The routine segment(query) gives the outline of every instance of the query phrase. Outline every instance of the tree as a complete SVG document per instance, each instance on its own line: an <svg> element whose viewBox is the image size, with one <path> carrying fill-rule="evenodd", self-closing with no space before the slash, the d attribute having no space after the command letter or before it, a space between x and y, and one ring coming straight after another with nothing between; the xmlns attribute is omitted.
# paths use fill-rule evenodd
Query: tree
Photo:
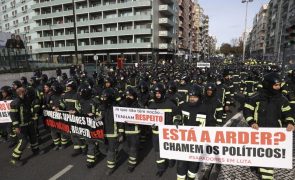
<svg viewBox="0 0 295 180"><path fill-rule="evenodd" d="M232 49L231 45L227 43L223 43L220 48L220 52L226 56L227 57L230 53L231 55Z"/></svg>

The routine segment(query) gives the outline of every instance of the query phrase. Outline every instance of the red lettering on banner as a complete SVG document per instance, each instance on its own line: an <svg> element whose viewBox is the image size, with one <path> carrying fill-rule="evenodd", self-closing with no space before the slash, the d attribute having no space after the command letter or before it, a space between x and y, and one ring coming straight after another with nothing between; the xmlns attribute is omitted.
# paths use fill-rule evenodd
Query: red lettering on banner
<svg viewBox="0 0 295 180"><path fill-rule="evenodd" d="M168 138L169 132L168 134L169 129L165 128L163 128L163 139L169 140L169 136Z"/></svg>
<svg viewBox="0 0 295 180"><path fill-rule="evenodd" d="M210 143L211 142L210 135L208 131L202 131L201 138L200 142L209 142Z"/></svg>
<svg viewBox="0 0 295 180"><path fill-rule="evenodd" d="M261 144L266 145L272 145L272 133L268 132L261 132Z"/></svg>
<svg viewBox="0 0 295 180"><path fill-rule="evenodd" d="M259 136L258 138L259 132L251 132L251 144L259 144Z"/></svg>
<svg viewBox="0 0 295 180"><path fill-rule="evenodd" d="M171 134L170 139L174 140L178 140L178 137L179 139L177 132L178 134L178 130L176 129L171 129L170 132Z"/></svg>
<svg viewBox="0 0 295 180"><path fill-rule="evenodd" d="M214 142L217 143L225 143L225 140L224 135L222 131L216 131L215 140Z"/></svg>
<svg viewBox="0 0 295 180"><path fill-rule="evenodd" d="M7 110L6 106L4 105L6 104L1 103L0 106L0 110L5 111L3 110Z"/></svg>
<svg viewBox="0 0 295 180"><path fill-rule="evenodd" d="M163 117L161 116L151 115L135 114L135 120L147 121L154 122L163 122Z"/></svg>
<svg viewBox="0 0 295 180"><path fill-rule="evenodd" d="M226 143L229 143L236 144L236 132L228 131L226 133Z"/></svg>
<svg viewBox="0 0 295 180"><path fill-rule="evenodd" d="M90 132L91 138L99 139L103 139L104 137L104 133L102 129L100 130L98 130Z"/></svg>

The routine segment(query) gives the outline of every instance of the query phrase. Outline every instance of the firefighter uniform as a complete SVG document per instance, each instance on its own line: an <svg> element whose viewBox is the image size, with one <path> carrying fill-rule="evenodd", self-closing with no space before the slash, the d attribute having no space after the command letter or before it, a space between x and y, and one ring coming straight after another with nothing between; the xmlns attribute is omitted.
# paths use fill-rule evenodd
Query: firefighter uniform
<svg viewBox="0 0 295 180"><path fill-rule="evenodd" d="M98 115L97 110L97 105L92 97L92 90L90 86L82 86L84 87L80 87L79 93L81 97L80 99L81 111L81 115L85 117L91 117L93 118L97 116ZM97 147L96 140L90 139L86 139L86 143L88 147L87 156L87 161L86 165L89 169L90 168L94 167L96 160L96 158L99 153L99 152L97 149Z"/></svg>
<svg viewBox="0 0 295 180"><path fill-rule="evenodd" d="M181 124L185 126L203 126L203 127L207 124L206 120L210 112L209 112L207 107L203 105L202 98L201 100L202 93L202 89L200 86L194 85L189 92L188 96L195 96L199 98L198 101L193 103L189 101L181 105L180 104L181 115L182 113L182 118L181 122L177 120L173 123L177 125ZM198 171L200 164L199 162L182 161L178 160L180 161L177 161L177 180L183 180L187 179L190 180L194 180Z"/></svg>
<svg viewBox="0 0 295 180"><path fill-rule="evenodd" d="M117 124L114 120L113 107L114 106L116 106L115 92L112 88L108 88L103 91L101 98L101 104L98 109L98 113L101 113L103 124L104 122L104 127L105 141L104 146L100 146L100 149L105 148L107 152L106 151L107 157L107 168L106 175L108 175L112 174L116 166L117 153L118 149L118 140L117 142L118 136L118 132L119 132ZM103 151L105 150L100 150Z"/></svg>
<svg viewBox="0 0 295 180"><path fill-rule="evenodd" d="M71 88L71 90L67 91L62 97L60 106L66 111L73 111L76 113L74 114L79 114L81 112L81 108L78 95L76 91L77 87L76 81L69 79L67 82L66 86ZM78 155L82 153L85 154L86 154L87 151L85 143L83 139L76 135L71 135L71 137L74 147L74 151L72 155L73 157Z"/></svg>
<svg viewBox="0 0 295 180"><path fill-rule="evenodd" d="M156 84L156 85L153 91L154 95L154 101L149 105L149 109L156 109L163 110L165 113L165 125L172 125L174 120L177 119L181 119L180 112L178 108L174 103L167 99L166 99L165 95L166 91L164 85L160 84ZM153 147L155 151L156 155L156 162L158 170L156 174L158 176L162 176L162 175L166 168L166 163L165 159L160 158L159 145L159 134L158 127L152 127L152 131L153 137L152 136L153 143ZM169 162L169 166L173 166L173 160ZM157 93L161 95L161 97L157 99Z"/></svg>
<svg viewBox="0 0 295 180"><path fill-rule="evenodd" d="M13 165L22 165L20 161L21 156L26 147L29 141L31 145L31 149L35 155L39 153L39 149L38 145L36 132L34 128L32 117L31 104L28 97L26 96L22 97L18 97L12 101L10 107L11 105L10 115L12 122L13 128L17 128L21 131L17 134L19 141L18 139L18 143L14 149L13 148L12 158L10 162ZM22 89L24 95L25 90L24 89L24 88L20 88L16 91L19 91L19 89Z"/></svg>
<svg viewBox="0 0 295 180"><path fill-rule="evenodd" d="M48 97L46 99L48 98L49 103L47 104L46 104L45 108L49 110L56 111L59 109L61 109L60 105L61 101L61 95L63 92L63 88L61 84L57 82L56 82L52 84L51 87L52 94ZM68 142L68 137L64 134L53 128L51 128L51 136L55 146L54 149L55 150L61 149L65 149Z"/></svg>
<svg viewBox="0 0 295 180"><path fill-rule="evenodd" d="M280 83L280 77L275 73L270 73L265 75L262 83L264 88L256 95L252 97L245 103L244 108L244 116L250 126L252 127L257 124L260 127L282 127L290 124L294 126L294 114L292 113L290 105L287 99L281 94L279 89L273 89L274 85ZM274 172L273 168L259 168L258 171L262 179L273 179Z"/></svg>
<svg viewBox="0 0 295 180"><path fill-rule="evenodd" d="M137 163L139 143L140 131L139 125L134 124L122 123L120 126L119 131L120 133L124 133L126 138L124 142L124 148L126 152L128 152L129 157L128 160L128 172L133 172L134 169ZM121 108L122 107L135 108L142 108L139 104L137 100L137 94L134 88L128 87L126 90L125 95L126 98L120 103Z"/></svg>

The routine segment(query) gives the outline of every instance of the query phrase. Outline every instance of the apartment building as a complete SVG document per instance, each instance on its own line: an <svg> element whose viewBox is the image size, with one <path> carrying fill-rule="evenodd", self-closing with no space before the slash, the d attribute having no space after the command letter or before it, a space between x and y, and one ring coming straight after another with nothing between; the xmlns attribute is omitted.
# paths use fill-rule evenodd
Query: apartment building
<svg viewBox="0 0 295 180"><path fill-rule="evenodd" d="M263 57L265 53L266 41L267 15L267 11L268 5L266 4L261 7L260 10L255 16L253 20L253 28L251 32L250 31L249 43L251 43L250 52L252 57L262 58Z"/></svg>
<svg viewBox="0 0 295 180"><path fill-rule="evenodd" d="M28 52L33 54L35 49L37 48L37 44L32 42L32 39L34 39L37 37L37 33L32 30L36 27L36 24L33 18L35 16L35 12L31 9L31 7L35 2L32 0L1 0L0 3L0 32L8 32L14 34L21 35L24 41L24 43Z"/></svg>
<svg viewBox="0 0 295 180"><path fill-rule="evenodd" d="M93 54L99 55L99 61L115 62L120 55L126 58L126 62L150 62L154 59L165 58L172 56L175 50L177 39L176 32L178 28L177 22L178 18L178 5L175 0L92 0L35 0L32 9L37 15L33 18L37 25L34 30L37 34L37 38L33 40L37 45L36 51L39 55L40 60L52 55L54 61L62 60L71 61L75 55L75 49L77 48L77 58L83 62L89 62L93 61Z"/></svg>

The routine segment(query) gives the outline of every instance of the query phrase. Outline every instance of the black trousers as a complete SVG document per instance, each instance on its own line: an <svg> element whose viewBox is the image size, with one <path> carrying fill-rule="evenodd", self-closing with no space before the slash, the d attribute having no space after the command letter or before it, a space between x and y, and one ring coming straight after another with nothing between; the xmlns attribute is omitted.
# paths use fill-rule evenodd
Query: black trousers
<svg viewBox="0 0 295 180"><path fill-rule="evenodd" d="M155 153L156 162L158 170L159 171L164 171L166 167L166 163L165 159L161 158L160 159L159 144L159 135L153 132L152 138L153 146Z"/></svg>
<svg viewBox="0 0 295 180"><path fill-rule="evenodd" d="M20 127L20 132L21 133L17 134L18 139L18 143L14 149L12 154L12 158L16 160L19 160L24 150L25 150L28 143L29 141L31 145L31 149L34 153L35 152L39 150L38 144L36 131L32 122L31 124L26 126Z"/></svg>
<svg viewBox="0 0 295 180"><path fill-rule="evenodd" d="M129 157L128 162L128 166L133 167L135 167L137 163L138 153L139 146L140 140L139 141L140 135L141 134L126 134L126 140L124 142L124 150L128 153Z"/></svg>
<svg viewBox="0 0 295 180"><path fill-rule="evenodd" d="M195 179L197 173L199 168L200 163L198 162L182 161L177 161L177 179L182 180L180 179L185 179L186 177L186 176L190 179Z"/></svg>

